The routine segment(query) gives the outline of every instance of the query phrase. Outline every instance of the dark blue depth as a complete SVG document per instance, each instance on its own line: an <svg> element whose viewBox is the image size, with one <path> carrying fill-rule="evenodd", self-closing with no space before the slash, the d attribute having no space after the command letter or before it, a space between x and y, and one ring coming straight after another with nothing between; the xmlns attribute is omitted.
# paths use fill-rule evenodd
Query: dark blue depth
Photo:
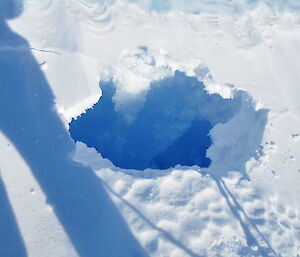
<svg viewBox="0 0 300 257"><path fill-rule="evenodd" d="M146 96L145 101L126 105L123 109L116 111L114 100L115 87L112 82L101 83L102 97L94 107L70 123L70 132L73 139L84 143L90 147L94 147L104 158L108 158L116 167L142 170L147 168L166 169L179 164L185 166L197 165L201 167L208 167L212 161L205 154L211 143L209 132L214 125L219 122L226 122L236 113L240 106L240 99L226 100L216 94L209 95L204 89L204 85L195 78L187 77L184 73L176 72L173 77L152 83L151 88Z"/></svg>

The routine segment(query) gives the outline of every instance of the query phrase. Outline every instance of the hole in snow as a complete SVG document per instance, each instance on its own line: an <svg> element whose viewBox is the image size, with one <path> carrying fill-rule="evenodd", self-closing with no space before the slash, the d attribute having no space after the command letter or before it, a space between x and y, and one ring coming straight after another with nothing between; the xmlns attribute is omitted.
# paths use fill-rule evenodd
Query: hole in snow
<svg viewBox="0 0 300 257"><path fill-rule="evenodd" d="M73 139L84 143L90 147L94 147L103 157L108 159L118 167L122 168L143 170L147 168L166 169L179 164L183 166L197 165L201 167L209 167L211 160L206 155L206 151L211 144L209 132L216 123L225 123L237 113L241 106L241 98L224 99L218 94L208 94L204 89L204 85L195 78L186 76L183 72L176 72L174 76L152 83L148 92L136 101L128 101L124 104L116 104L116 86L111 82L101 83L102 97L92 108L70 123L70 132Z"/></svg>

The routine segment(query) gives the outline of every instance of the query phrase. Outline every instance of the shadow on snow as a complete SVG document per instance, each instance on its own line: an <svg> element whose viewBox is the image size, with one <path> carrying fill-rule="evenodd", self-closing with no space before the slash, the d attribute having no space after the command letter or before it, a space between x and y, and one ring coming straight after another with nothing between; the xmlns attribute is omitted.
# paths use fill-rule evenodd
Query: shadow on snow
<svg viewBox="0 0 300 257"><path fill-rule="evenodd" d="M0 5L0 83L1 87L0 96L0 129L13 144L30 167L35 178L46 195L48 204L52 206L59 220L70 239L79 256L85 257L102 256L147 256L129 229L126 223L105 190L102 183L91 169L73 162L67 158L70 153L74 151L75 145L61 121L54 108L54 96L38 64L32 55L28 43L24 39L10 30L5 21L7 15L14 11L13 1L6 1L5 5ZM0 252L5 254L8 250L12 254L0 256L26 256L24 245L20 236L2 184L0 184L1 194L1 209L5 210L1 215L1 237L7 237L4 241L0 241ZM2 7L8 7L7 13L3 12ZM9 229L10 233L3 234ZM10 243L13 239L15 244Z"/></svg>

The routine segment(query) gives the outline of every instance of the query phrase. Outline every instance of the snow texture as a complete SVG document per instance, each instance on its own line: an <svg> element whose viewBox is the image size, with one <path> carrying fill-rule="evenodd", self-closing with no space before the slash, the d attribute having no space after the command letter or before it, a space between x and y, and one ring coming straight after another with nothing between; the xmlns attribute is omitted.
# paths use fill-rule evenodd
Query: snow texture
<svg viewBox="0 0 300 257"><path fill-rule="evenodd" d="M296 0L214 0L168 0L0 0L0 256L7 257L103 257L164 256L231 257L296 257L300 255L300 101L300 65L300 26L299 22L300 2ZM125 125L129 124L133 132L142 138L149 126L143 126L143 122L162 125L157 135L163 136L162 145L152 137L142 163L128 157L121 161L115 153L109 155L84 139L74 142L73 125L98 111L102 112L96 120L103 123L100 128L94 124L88 134L95 136L94 129L109 130L107 142L101 135L98 141L108 145L107 151L116 151L116 135L121 135L129 146L121 145L121 154L127 152L142 154L140 149L129 145L135 140L125 135ZM205 132L209 131L208 142L201 153L202 161L210 159L210 166L194 160L190 163L172 159L178 150L194 151L179 140L198 114L210 123ZM158 157L168 161L168 165L148 165L160 148L166 152ZM115 126L115 120L109 120L119 115L120 126ZM170 130L172 117L176 120L174 130ZM160 111L167 103L169 108L165 108L170 114ZM207 107L198 112L199 106Z"/></svg>

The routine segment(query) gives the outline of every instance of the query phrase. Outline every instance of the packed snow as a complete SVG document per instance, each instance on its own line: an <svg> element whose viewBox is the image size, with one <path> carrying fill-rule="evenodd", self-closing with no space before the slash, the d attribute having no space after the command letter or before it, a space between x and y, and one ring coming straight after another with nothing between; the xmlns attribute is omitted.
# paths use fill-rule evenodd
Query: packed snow
<svg viewBox="0 0 300 257"><path fill-rule="evenodd" d="M296 0L214 0L0 0L0 257L139 257L143 256L166 257L250 257L255 256L300 257L300 64L300 2Z"/></svg>

